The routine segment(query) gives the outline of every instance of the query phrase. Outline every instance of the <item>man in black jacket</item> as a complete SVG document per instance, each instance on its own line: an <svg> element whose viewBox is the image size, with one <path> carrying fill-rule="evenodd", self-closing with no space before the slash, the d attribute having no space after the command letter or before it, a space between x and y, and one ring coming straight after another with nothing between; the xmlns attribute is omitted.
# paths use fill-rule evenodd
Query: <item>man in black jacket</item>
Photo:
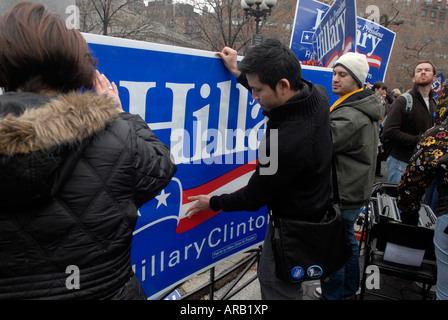
<svg viewBox="0 0 448 320"><path fill-rule="evenodd" d="M418 141L423 133L434 125L434 114L437 108L433 96L434 93L431 86L435 78L436 71L434 65L429 61L424 61L418 63L414 71L413 80L414 86L409 93L412 98L412 106L411 110L407 109L407 100L402 96L397 98L391 106L384 128L383 136L385 140L389 140L392 144L392 148L387 161L388 181L392 183L398 183L401 179L402 174L405 172L406 168Z"/></svg>
<svg viewBox="0 0 448 320"><path fill-rule="evenodd" d="M250 89L253 97L263 108L263 114L269 118L265 135L267 155L271 146L278 146L278 163L275 172L264 172L267 167L263 154L259 153L259 163L247 186L234 193L217 196L202 195L189 197L191 201L198 201L185 213L191 216L203 210L224 211L234 211L241 210L254 211L266 205L271 213L276 216L315 222L320 221L327 209L330 195L330 174L332 154L332 143L330 133L329 108L328 94L324 88L302 79L300 62L290 49L276 40L268 40L264 43L250 48L242 61L237 66L237 51L227 47L218 53L229 71L238 77L238 81ZM302 299L303 293L300 284L293 284L276 277L271 241L273 227L270 223L267 232L258 270L262 299Z"/></svg>

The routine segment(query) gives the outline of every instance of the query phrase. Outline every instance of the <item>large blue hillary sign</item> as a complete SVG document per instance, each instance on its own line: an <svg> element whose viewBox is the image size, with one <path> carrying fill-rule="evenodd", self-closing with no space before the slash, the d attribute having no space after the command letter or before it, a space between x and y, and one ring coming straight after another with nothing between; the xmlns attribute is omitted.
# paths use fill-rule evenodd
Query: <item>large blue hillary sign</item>
<svg viewBox="0 0 448 320"><path fill-rule="evenodd" d="M260 110L260 106L226 69L220 59L211 52L88 34L84 34L94 57L98 59L98 69L117 84L124 110L141 115L161 141L169 146L178 170L171 183L152 200L140 208L132 245L131 264L149 299L155 298L165 291L225 259L263 244L268 220L268 213L265 207L256 212L205 212L197 214L190 219L184 213L192 204L186 199L192 195L207 194L211 195L233 192L245 186L254 170L257 162L257 149L265 129L265 119ZM325 85L329 90L332 75L330 71L305 68L302 75L311 81Z"/></svg>
<svg viewBox="0 0 448 320"><path fill-rule="evenodd" d="M360 17L356 17L356 51L366 55L370 68L366 81L373 83L377 81L384 81L385 76L395 38L395 33L384 27L376 23ZM312 40L315 32L317 30L330 7L329 5L313 0L298 0L297 4L294 27L291 39L290 47L296 54L301 61L307 61L312 59L314 49ZM332 55L337 55L340 51L333 50L326 66L330 66L331 59Z"/></svg>

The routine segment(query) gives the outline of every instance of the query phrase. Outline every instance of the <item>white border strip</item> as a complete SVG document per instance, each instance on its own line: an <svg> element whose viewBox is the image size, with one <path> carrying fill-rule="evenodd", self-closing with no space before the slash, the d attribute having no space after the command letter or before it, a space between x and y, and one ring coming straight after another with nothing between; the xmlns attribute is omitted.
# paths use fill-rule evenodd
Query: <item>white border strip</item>
<svg viewBox="0 0 448 320"><path fill-rule="evenodd" d="M103 45L109 45L128 48L141 49L148 50L171 53L183 54L221 59L215 54L215 52L190 48L168 45L122 38L100 35L88 33L81 33L84 37L88 43L91 43ZM238 56L238 61L242 60L243 56Z"/></svg>

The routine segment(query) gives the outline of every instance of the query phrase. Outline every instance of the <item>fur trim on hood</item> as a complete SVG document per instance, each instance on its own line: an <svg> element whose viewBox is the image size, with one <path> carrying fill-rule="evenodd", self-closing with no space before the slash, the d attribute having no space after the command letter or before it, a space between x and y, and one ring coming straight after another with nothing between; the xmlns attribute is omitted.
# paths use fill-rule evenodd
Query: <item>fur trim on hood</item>
<svg viewBox="0 0 448 320"><path fill-rule="evenodd" d="M56 97L50 97L33 93L14 93L0 95L0 201L3 211L13 211L25 208L31 208L50 200L71 173L83 151L84 146L88 144L95 133L104 131L118 116L116 106L109 98L88 93L67 94Z"/></svg>
<svg viewBox="0 0 448 320"><path fill-rule="evenodd" d="M42 107L35 107L26 109L21 115L15 116L11 113L0 119L0 154L12 156L19 154L24 154L40 150L44 150L67 144L79 143L84 139L103 129L118 117L118 112L113 101L105 96L101 96L91 93L72 93L59 96L51 100ZM17 99L21 98L19 93Z"/></svg>

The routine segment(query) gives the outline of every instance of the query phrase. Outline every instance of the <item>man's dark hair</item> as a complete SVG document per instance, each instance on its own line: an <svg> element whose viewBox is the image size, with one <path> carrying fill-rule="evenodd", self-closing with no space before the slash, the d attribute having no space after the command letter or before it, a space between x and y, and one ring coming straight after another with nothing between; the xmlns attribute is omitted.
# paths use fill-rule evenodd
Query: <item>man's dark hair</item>
<svg viewBox="0 0 448 320"><path fill-rule="evenodd" d="M249 47L243 59L238 65L238 69L245 74L258 74L259 82L269 85L274 91L279 80L283 78L287 79L290 83L293 90L298 90L301 86L301 64L297 57L292 50L278 40L274 39L267 39L263 43Z"/></svg>
<svg viewBox="0 0 448 320"><path fill-rule="evenodd" d="M432 61L428 60L422 60L415 64L415 66L414 66L412 75L414 78L415 74L415 71L418 65L425 63L427 63L431 65L433 70L433 74L436 75L436 68L434 64L433 65Z"/></svg>

